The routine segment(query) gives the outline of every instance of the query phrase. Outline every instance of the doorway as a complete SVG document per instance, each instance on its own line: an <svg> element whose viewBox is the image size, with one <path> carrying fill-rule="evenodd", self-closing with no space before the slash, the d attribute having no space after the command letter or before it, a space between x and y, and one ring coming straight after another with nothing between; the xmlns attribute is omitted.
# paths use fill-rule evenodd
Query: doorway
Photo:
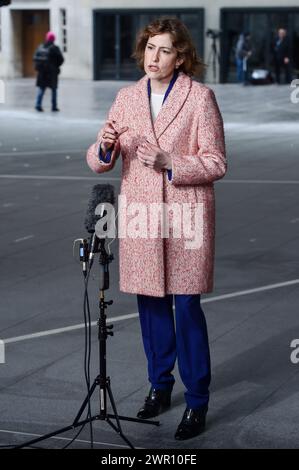
<svg viewBox="0 0 299 470"><path fill-rule="evenodd" d="M39 44L44 42L46 33L49 31L49 10L22 10L22 32L21 36L22 44L22 53L23 75L25 77L33 77L35 74L33 59L34 53Z"/></svg>

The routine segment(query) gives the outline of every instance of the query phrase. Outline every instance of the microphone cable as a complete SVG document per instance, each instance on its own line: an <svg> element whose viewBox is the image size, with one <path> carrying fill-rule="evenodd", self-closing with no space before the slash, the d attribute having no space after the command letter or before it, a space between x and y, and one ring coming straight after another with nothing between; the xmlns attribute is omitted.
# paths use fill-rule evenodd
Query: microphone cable
<svg viewBox="0 0 299 470"><path fill-rule="evenodd" d="M86 275L84 278L84 300L83 304L84 320L85 341L84 350L84 370L85 380L87 391L87 400L88 409L87 414L85 419L89 420L90 436L90 442L92 450L94 446L93 428L91 418L90 387L90 375L91 353L91 320L89 300L88 293L88 285L91 269L88 264L88 269ZM61 449L66 449L74 442L83 430L87 423L84 423L69 443L68 443Z"/></svg>

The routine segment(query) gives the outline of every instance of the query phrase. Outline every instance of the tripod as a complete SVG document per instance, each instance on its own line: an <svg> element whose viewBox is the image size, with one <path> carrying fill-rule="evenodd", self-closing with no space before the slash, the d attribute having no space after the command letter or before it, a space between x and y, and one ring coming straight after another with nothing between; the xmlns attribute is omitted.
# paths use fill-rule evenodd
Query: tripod
<svg viewBox="0 0 299 470"><path fill-rule="evenodd" d="M213 35L212 38L212 43L208 58L208 65L210 64L211 58L212 56L213 73L214 83L216 83L216 64L217 60L219 65L220 63L220 56L217 49L216 36Z"/></svg>
<svg viewBox="0 0 299 470"><path fill-rule="evenodd" d="M97 323L98 327L99 353L99 374L95 379L74 420L72 424L65 427L31 440L14 447L17 449L27 447L36 443L71 430L97 420L106 421L121 437L132 450L134 447L127 437L123 433L120 422L122 420L146 424L159 426L159 421L153 421L118 415L110 384L110 377L107 377L106 356L106 343L108 335L113 336L113 325L107 326L106 321L105 309L114 302L113 300L105 301L104 294L104 290L109 289L109 265L113 258L112 254L108 255L104 247L105 240L101 239L99 242L99 249L96 251L99 252L100 276L100 289L99 302L100 316ZM99 398L100 406L99 413L82 420L81 417L89 403L91 397L95 391L97 386L99 387ZM113 414L109 414L107 410L107 392L113 410ZM116 419L116 424L110 420Z"/></svg>

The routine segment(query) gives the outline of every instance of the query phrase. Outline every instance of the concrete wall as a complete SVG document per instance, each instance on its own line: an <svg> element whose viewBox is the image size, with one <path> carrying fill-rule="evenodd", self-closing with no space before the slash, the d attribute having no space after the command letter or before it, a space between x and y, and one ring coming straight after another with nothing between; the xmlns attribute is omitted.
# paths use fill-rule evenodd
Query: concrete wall
<svg viewBox="0 0 299 470"><path fill-rule="evenodd" d="M81 0L52 0L52 5L50 21L51 29L57 34L57 44L62 47L62 35L60 11L62 8L66 9L67 17L67 42L68 48L67 53L63 52L66 60L62 68L62 77L78 78L83 79L93 79L93 38L92 11L89 3Z"/></svg>
<svg viewBox="0 0 299 470"><path fill-rule="evenodd" d="M13 37L13 20L11 14L7 8L1 8L1 35L2 49L0 53L0 77L7 78L15 76L14 55L15 57L14 48L15 41Z"/></svg>

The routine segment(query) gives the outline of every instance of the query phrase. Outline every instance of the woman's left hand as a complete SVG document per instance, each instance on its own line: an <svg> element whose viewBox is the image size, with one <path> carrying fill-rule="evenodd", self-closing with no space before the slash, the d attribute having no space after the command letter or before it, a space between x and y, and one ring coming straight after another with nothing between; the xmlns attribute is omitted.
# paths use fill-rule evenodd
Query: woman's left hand
<svg viewBox="0 0 299 470"><path fill-rule="evenodd" d="M164 151L159 147L145 140L142 144L137 147L137 156L140 162L144 165L149 168L160 170L167 169L172 170L172 162L170 154Z"/></svg>

